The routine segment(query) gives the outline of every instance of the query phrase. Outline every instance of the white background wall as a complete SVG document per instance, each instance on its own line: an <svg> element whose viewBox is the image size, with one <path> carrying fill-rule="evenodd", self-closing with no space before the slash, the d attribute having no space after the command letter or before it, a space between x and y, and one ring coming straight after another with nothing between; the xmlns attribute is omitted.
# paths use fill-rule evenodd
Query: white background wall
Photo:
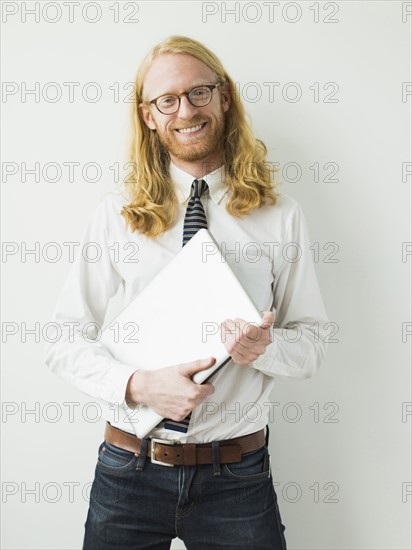
<svg viewBox="0 0 412 550"><path fill-rule="evenodd" d="M83 2L84 12L77 5L72 23L66 3L38 2L39 20L23 11L35 8L34 2L3 2L3 83L10 95L3 94L3 184L3 242L14 243L14 255L3 255L3 416L2 420L3 494L2 549L80 549L89 488L104 427L91 400L53 376L43 362L43 337L23 336L24 328L42 327L48 322L71 262L63 242L78 242L87 219L105 193L119 188L110 166L124 163L128 121L127 87L145 51L169 34L186 34L200 40L215 51L241 89L256 135L266 141L271 161L281 163L283 189L303 205L314 247L320 246L316 269L329 318L338 327L323 367L311 380L278 383L271 399L277 403L271 430L272 469L290 550L403 550L411 548L409 521L412 497L410 458L411 406L409 352L411 336L402 338L402 330L411 331L409 282L411 255L402 257L403 243L410 241L409 216L411 174L410 139L411 86L402 85L410 80L410 22L411 3L376 1L258 3L176 2ZM32 250L38 241L41 253L49 242L59 243L63 257L54 263L42 256L22 255L25 246ZM52 167L37 179L31 174L23 178L24 162L31 169L37 161L42 171L48 162L58 163L63 173L54 183ZM96 182L87 181L80 170L91 161L101 165L101 178ZM101 88L102 98L93 104L81 95L91 81ZM71 182L64 162L80 163ZM78 82L72 103L65 82ZM23 88L33 89L37 82L41 96L24 95ZM63 96L53 103L55 89L46 85L54 81ZM314 163L320 163L319 182L314 179ZM328 162L338 170L330 182ZM276 82L273 98L265 82ZM91 23L96 17L96 4L102 11L99 21ZM119 86L120 98L115 101L113 87ZM124 22L128 13L136 21ZM234 8L238 15L224 12Z"/></svg>

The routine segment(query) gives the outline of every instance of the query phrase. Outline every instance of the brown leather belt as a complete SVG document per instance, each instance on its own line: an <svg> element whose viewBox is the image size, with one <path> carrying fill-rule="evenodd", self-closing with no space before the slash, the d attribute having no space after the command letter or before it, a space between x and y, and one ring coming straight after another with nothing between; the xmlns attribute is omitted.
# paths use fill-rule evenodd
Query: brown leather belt
<svg viewBox="0 0 412 550"><path fill-rule="evenodd" d="M203 443L199 444L189 443L183 444L174 442L176 440L168 440L156 438L149 438L147 448L146 456L151 458L153 463L161 464L167 466L182 465L213 464L212 443ZM215 443L215 449L218 450L220 463L233 463L241 461L242 454L254 451L259 449L265 445L265 439L264 428L260 431L240 437L221 441ZM106 424L104 439L111 444L138 455L140 454L142 440L135 436L114 427L107 423Z"/></svg>

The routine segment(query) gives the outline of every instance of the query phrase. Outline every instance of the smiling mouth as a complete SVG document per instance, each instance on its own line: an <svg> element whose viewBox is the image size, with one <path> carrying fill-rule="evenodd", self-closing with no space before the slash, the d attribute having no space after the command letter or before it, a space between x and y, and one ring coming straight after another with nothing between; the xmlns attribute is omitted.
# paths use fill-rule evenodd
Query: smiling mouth
<svg viewBox="0 0 412 550"><path fill-rule="evenodd" d="M198 124L194 126L185 128L177 129L176 130L178 133L183 134L189 134L194 133L202 129L206 124L206 122L203 123L199 124Z"/></svg>

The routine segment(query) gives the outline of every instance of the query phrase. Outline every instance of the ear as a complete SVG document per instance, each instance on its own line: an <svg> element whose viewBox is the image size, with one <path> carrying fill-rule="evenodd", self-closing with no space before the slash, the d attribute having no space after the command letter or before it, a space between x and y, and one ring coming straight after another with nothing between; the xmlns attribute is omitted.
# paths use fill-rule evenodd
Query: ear
<svg viewBox="0 0 412 550"><path fill-rule="evenodd" d="M155 130L156 129L150 109L145 103L140 103L139 106L139 112L141 117L145 123L151 130Z"/></svg>
<svg viewBox="0 0 412 550"><path fill-rule="evenodd" d="M231 93L230 86L228 82L226 82L222 87L221 95L222 99L222 107L224 112L227 112L230 106L231 102Z"/></svg>

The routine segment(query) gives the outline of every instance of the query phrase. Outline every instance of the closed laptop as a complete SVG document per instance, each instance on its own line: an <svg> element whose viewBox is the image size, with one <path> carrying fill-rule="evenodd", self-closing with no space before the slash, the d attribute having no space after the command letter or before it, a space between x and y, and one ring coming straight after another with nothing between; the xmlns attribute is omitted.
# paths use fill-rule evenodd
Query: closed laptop
<svg viewBox="0 0 412 550"><path fill-rule="evenodd" d="M220 324L227 318L242 318L258 326L262 321L261 315L225 260L208 229L200 229L179 252L131 302L111 321L103 328L101 341L117 360L145 370L162 368L212 356L216 358L215 364L208 369L195 374L192 379L197 383L205 382L229 361L230 357L221 338ZM125 414L130 417L130 423L139 438L145 437L164 419L148 406L140 405L137 410L125 408Z"/></svg>

